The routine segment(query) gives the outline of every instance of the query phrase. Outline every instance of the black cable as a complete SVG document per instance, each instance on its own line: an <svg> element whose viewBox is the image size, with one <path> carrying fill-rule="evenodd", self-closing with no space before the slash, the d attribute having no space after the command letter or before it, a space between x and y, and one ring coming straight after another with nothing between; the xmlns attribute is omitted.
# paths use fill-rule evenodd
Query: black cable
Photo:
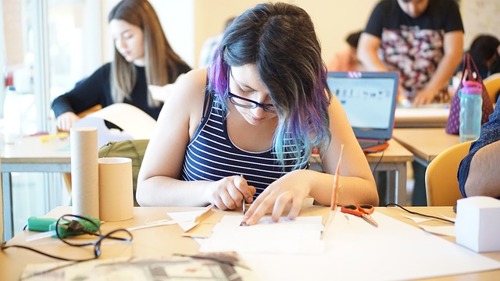
<svg viewBox="0 0 500 281"><path fill-rule="evenodd" d="M388 207L393 206L398 207L411 214L418 215L425 217L431 218L443 221L454 224L455 223L454 221L439 217L430 215L424 214L417 212L409 210L398 204L394 203L389 203L385 206Z"/></svg>
<svg viewBox="0 0 500 281"><path fill-rule="evenodd" d="M28 250L55 259L64 261L81 262L93 260L99 258L101 254L101 243L106 239L113 239L128 242L132 241L133 237L131 233L128 230L121 228L113 230L103 236L98 224L86 217L71 214L67 214L60 217L56 222L55 232L58 239L67 245L75 247L94 246L93 253L94 251L94 256L90 258L80 259L67 258L53 255L25 245L8 245L3 241L1 248L2 251L9 248L18 248ZM68 241L62 235L60 230L63 226L71 235L90 234L98 237L97 241L81 243L75 243ZM84 226L77 220L67 219L71 217L83 220L95 227L96 231L94 232L86 230ZM124 232L129 237L117 237L112 235L119 232ZM65 223L61 223L62 220Z"/></svg>
<svg viewBox="0 0 500 281"><path fill-rule="evenodd" d="M11 245L6 245L6 242L3 242L2 245L1 250L3 251L10 248L18 248L28 250L39 254L44 256L63 261L80 262L88 261L93 260L98 258L99 256L94 255L92 258L82 259L77 259L67 258L59 256L57 256L41 251L31 247L22 245L15 245L17 244ZM96 252L94 249L94 253Z"/></svg>
<svg viewBox="0 0 500 281"><path fill-rule="evenodd" d="M78 262L92 260L96 258L82 259L74 259L61 257L57 256L38 250L37 249L22 245L6 245L6 242L3 242L2 245L1 249L4 250L10 248L19 248L28 250L48 257L64 261L71 261Z"/></svg>
<svg viewBox="0 0 500 281"><path fill-rule="evenodd" d="M131 237L127 238L115 237L108 234L117 232L113 231L103 236L99 226L93 221L86 217L71 214L67 214L62 216L57 220L56 225L61 226L65 224L60 224L60 221L69 221L68 228L68 232L75 234L87 234L96 236L99 238L98 241L103 237L111 239L123 241L128 242L132 240L132 234L126 230L122 229ZM68 245L78 247L96 245L94 244L98 242L78 243L74 243L66 240L59 232L59 227L56 227L56 233L58 238L64 243ZM92 224L92 226L98 231L93 232L86 230L80 222L76 220L72 220L69 218L77 218L83 220Z"/></svg>
<svg viewBox="0 0 500 281"><path fill-rule="evenodd" d="M379 159L375 165L372 171L372 174L375 175L376 169L377 169L379 164L380 164L385 152L385 150L383 150Z"/></svg>

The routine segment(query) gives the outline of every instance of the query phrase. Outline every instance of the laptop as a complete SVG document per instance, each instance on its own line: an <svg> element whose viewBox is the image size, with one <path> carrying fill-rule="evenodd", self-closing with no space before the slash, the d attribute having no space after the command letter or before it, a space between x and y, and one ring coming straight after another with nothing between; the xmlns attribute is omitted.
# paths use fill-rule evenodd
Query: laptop
<svg viewBox="0 0 500 281"><path fill-rule="evenodd" d="M397 96L399 77L398 72L328 72L327 82L330 89L336 96L342 105L346 113L354 133L364 152L376 152L384 150L388 147L388 142L392 137Z"/></svg>

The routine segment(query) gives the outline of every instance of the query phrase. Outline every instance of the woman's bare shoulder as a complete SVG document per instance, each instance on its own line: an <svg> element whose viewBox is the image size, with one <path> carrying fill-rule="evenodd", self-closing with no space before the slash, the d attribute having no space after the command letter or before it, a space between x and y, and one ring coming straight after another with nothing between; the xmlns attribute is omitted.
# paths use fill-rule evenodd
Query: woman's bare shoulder
<svg viewBox="0 0 500 281"><path fill-rule="evenodd" d="M164 102L164 107L179 107L181 103L183 110L185 110L192 105L194 105L194 103L203 102L203 98L206 86L206 69L195 69L181 76L177 79L175 83L171 84L169 96Z"/></svg>

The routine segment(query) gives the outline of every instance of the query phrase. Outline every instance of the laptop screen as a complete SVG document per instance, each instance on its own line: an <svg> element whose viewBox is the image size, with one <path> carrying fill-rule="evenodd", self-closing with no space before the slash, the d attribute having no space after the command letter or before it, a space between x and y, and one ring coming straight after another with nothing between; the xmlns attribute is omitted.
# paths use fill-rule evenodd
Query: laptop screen
<svg viewBox="0 0 500 281"><path fill-rule="evenodd" d="M387 140L391 138L393 129L395 108L397 99L398 81L399 77L396 72L329 72L327 80L328 85L333 94L335 94L346 112L347 116L357 138L362 139L374 139Z"/></svg>

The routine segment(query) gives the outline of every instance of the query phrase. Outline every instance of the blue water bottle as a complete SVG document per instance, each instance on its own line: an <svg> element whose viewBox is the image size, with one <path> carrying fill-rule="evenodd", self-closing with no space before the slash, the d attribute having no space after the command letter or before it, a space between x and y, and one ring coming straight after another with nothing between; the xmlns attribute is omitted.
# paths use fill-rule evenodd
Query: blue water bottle
<svg viewBox="0 0 500 281"><path fill-rule="evenodd" d="M460 142L463 142L478 139L481 131L482 103L482 84L474 81L464 81L463 86L460 90L458 94L460 99L460 125L459 130Z"/></svg>

